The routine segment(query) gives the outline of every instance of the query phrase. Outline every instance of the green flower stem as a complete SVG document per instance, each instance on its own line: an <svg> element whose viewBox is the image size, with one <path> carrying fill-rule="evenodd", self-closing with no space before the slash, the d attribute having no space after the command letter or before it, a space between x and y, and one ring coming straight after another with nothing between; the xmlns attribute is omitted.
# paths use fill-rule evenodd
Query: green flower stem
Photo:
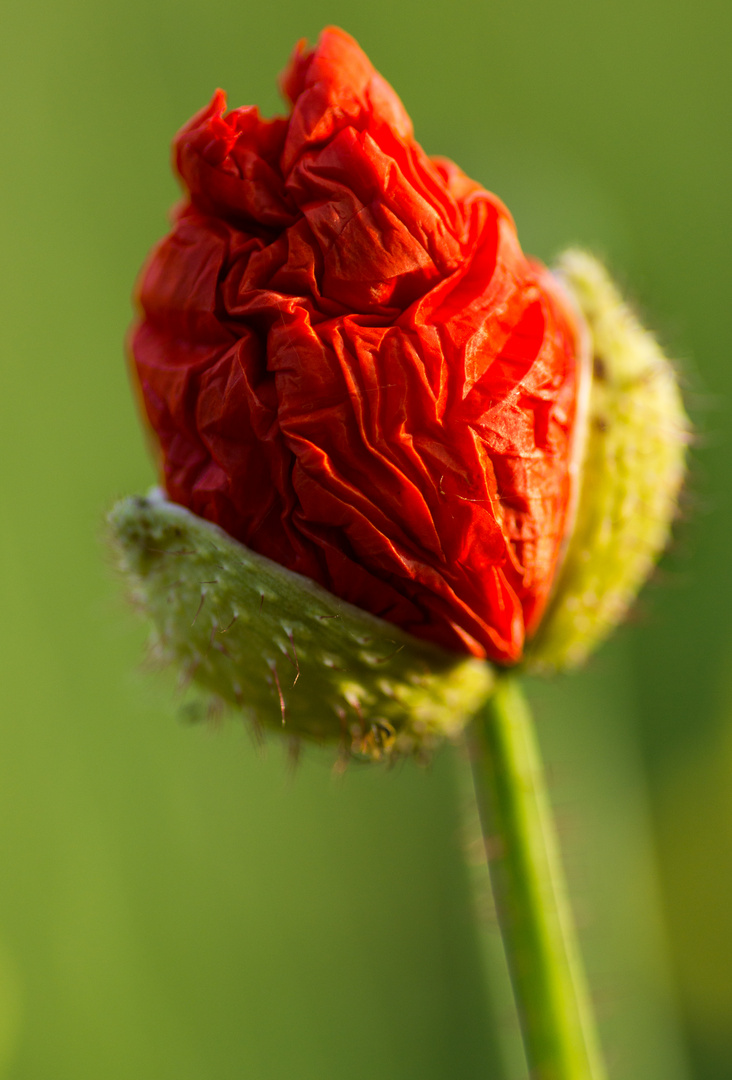
<svg viewBox="0 0 732 1080"><path fill-rule="evenodd" d="M557 841L530 711L515 676L501 675L494 695L472 724L469 733L474 778L496 906L521 1023L531 1080L601 1080L605 1075L563 875Z"/></svg>

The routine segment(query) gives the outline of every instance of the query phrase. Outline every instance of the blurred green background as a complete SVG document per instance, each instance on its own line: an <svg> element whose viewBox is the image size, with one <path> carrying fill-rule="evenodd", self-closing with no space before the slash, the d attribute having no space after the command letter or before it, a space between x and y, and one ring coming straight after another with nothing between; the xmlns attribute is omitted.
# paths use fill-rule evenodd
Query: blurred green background
<svg viewBox="0 0 732 1080"><path fill-rule="evenodd" d="M214 730L181 724L171 681L140 670L144 632L124 606L101 542L103 514L117 496L147 488L153 478L127 384L123 353L133 279L176 194L167 160L172 133L222 85L235 105L258 102L268 114L280 108L274 81L296 39L335 21L353 33L405 101L426 150L450 156L509 203L526 249L548 260L565 244L580 242L604 255L681 367L699 434L677 540L632 621L578 676L531 687L613 1080L727 1080L732 1073L732 584L730 292L731 89L729 60L732 8L727 0L499 0L426 5L416 0L282 0L277 4L192 0L10 0L3 14L1 56L0 289L2 499L0 517L0 1070L10 1080L325 1080L521 1079L522 1067L494 922L483 900L485 880L466 862L461 821L466 769L458 751L444 750L429 769L351 770L337 782L327 756L310 752L293 777L277 744L263 757L235 721Z"/></svg>

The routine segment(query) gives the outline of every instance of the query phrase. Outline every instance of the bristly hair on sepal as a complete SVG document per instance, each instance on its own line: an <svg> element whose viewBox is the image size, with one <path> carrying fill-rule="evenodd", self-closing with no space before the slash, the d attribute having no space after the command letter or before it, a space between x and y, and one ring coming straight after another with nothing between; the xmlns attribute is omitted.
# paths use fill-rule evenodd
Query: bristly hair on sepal
<svg viewBox="0 0 732 1080"><path fill-rule="evenodd" d="M561 255L555 271L576 304L589 332L593 363L587 412L587 434L580 468L579 498L572 531L545 615L526 653L527 667L543 672L577 667L624 618L668 542L686 466L686 452L691 432L675 371L653 335L643 327L600 262L586 251L570 250Z"/></svg>
<svg viewBox="0 0 732 1080"><path fill-rule="evenodd" d="M443 738L456 738L492 691L496 672L488 662L444 651L338 599L313 582L244 547L215 526L172 503L157 490L146 496L123 499L109 514L109 535L132 602L152 621L150 650L158 664L174 664L187 682L268 730L277 730L290 738L336 745L340 753L367 761L388 761L409 754L421 759Z"/></svg>

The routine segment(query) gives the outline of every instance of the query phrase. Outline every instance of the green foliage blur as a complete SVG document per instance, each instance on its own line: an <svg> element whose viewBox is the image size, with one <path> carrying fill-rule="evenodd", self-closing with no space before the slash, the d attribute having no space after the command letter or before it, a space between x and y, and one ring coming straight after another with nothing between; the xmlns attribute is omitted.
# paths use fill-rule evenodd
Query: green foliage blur
<svg viewBox="0 0 732 1080"><path fill-rule="evenodd" d="M431 768L353 769L336 780L328 756L310 751L293 774L279 744L262 754L237 722L192 728L181 721L173 680L140 669L145 632L125 606L101 541L103 516L116 497L146 488L153 480L122 357L132 284L177 192L167 164L170 136L221 85L234 105L258 102L266 114L281 109L274 82L295 41L334 21L353 34L403 98L426 150L449 156L507 201L526 249L548 260L565 245L582 243L606 258L681 367L699 436L675 542L629 625L578 675L531 686L612 1077L618 1080L727 1080L732 1072L732 561L730 304L731 89L729 60L732 8L726 0L526 0L454 0L449 6L408 0L283 0L276 5L230 0L9 0L0 37L0 223L1 452L0 569L0 1075L15 1080L439 1080L520 1080L524 1074L498 941L479 868L470 869L464 850L465 764L457 750L442 751Z"/></svg>

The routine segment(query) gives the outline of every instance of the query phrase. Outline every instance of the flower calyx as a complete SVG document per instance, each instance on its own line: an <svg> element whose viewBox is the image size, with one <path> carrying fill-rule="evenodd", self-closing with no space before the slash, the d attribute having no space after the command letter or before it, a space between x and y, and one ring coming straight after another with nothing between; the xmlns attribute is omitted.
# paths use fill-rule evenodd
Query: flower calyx
<svg viewBox="0 0 732 1080"><path fill-rule="evenodd" d="M456 737L493 689L494 669L481 661L432 646L333 596L315 583L240 545L223 531L155 493L122 500L109 515L110 537L132 601L154 625L149 650L154 661L172 665L214 699L242 712L254 727L273 728L291 737L340 745L342 753L379 761L409 754L425 755L442 738Z"/></svg>

